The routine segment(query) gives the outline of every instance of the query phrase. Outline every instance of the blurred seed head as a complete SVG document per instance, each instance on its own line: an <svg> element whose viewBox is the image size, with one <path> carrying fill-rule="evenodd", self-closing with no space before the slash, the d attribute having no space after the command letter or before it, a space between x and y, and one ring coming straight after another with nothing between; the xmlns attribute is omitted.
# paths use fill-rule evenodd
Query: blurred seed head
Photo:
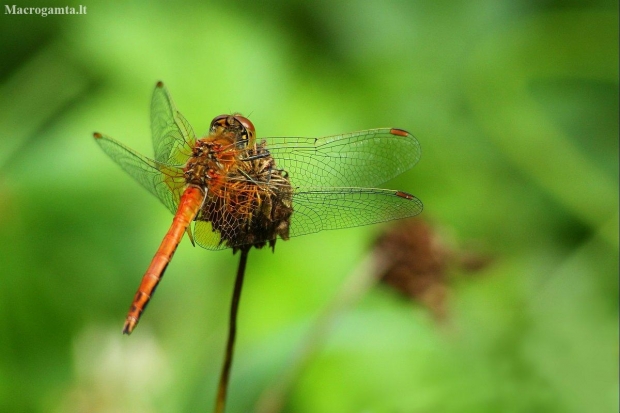
<svg viewBox="0 0 620 413"><path fill-rule="evenodd" d="M450 293L450 285L456 274L467 272L473 273L484 269L490 262L490 258L473 251L459 250L448 243L437 228L420 218L414 218L400 222L378 237L375 244L375 250L386 264L381 272L377 275L381 283L395 290L403 296L424 306L431 312L436 321L441 322L445 321L447 317L447 303Z"/></svg>

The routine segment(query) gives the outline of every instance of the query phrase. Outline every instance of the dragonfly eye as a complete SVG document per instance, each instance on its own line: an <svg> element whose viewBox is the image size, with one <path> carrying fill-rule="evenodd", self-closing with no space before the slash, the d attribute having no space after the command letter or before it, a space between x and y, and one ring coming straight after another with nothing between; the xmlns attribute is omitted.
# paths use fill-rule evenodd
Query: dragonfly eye
<svg viewBox="0 0 620 413"><path fill-rule="evenodd" d="M210 131L212 134L227 133L225 132L232 133L234 137L236 145L239 147L243 147L254 142L255 130L254 126L250 120L238 114L230 115L223 114L216 117L211 121Z"/></svg>
<svg viewBox="0 0 620 413"><path fill-rule="evenodd" d="M242 125L244 130L240 135L237 143L248 144L253 144L255 137L255 128L252 122L247 118L237 114L238 115L234 115L234 119Z"/></svg>
<svg viewBox="0 0 620 413"><path fill-rule="evenodd" d="M210 127L210 131L215 134L218 130L218 128L225 128L225 129L229 126L228 121L228 117L229 119L230 115L223 114L223 115L216 116L212 121Z"/></svg>

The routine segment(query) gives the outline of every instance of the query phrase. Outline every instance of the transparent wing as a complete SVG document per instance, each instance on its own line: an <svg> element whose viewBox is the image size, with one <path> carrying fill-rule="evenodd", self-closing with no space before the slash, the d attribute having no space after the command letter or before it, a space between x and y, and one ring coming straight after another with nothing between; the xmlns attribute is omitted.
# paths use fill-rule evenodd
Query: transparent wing
<svg viewBox="0 0 620 413"><path fill-rule="evenodd" d="M192 152L196 139L193 129L189 123L177 109L170 95L162 82L158 82L154 90L151 103L151 127L155 158L156 161L172 165L184 165Z"/></svg>
<svg viewBox="0 0 620 413"><path fill-rule="evenodd" d="M212 227L210 222L202 221L195 221L193 229L193 233L195 242L200 246L206 249L213 250L219 250L229 248L229 246L221 242L221 237L219 232L213 231Z"/></svg>
<svg viewBox="0 0 620 413"><path fill-rule="evenodd" d="M291 237L327 230L341 229L366 225L414 216L422 212L423 208L422 202L412 195L401 191L367 188L308 188L296 190L293 199L293 213L291 219L290 233ZM197 221L194 228L194 235L196 243L205 248L215 250L227 248L226 244L221 246L219 233L213 231L209 222Z"/></svg>
<svg viewBox="0 0 620 413"><path fill-rule="evenodd" d="M420 159L421 151L420 144L414 136L403 130L392 128L382 128L320 138L300 138L280 137L266 138L267 148L275 160L277 168L287 170L293 187L370 187L378 185L413 167Z"/></svg>
<svg viewBox="0 0 620 413"><path fill-rule="evenodd" d="M296 191L293 201L293 213L291 221L290 236L298 236L321 231L355 227L404 218L415 216L422 212L423 208L422 202L414 196L404 192L391 190L370 188L316 188Z"/></svg>
<svg viewBox="0 0 620 413"><path fill-rule="evenodd" d="M96 141L106 154L111 158L145 188L154 195L175 215L180 197L185 187L185 181L182 169L153 160L141 155L117 141L107 136L96 133L94 136Z"/></svg>

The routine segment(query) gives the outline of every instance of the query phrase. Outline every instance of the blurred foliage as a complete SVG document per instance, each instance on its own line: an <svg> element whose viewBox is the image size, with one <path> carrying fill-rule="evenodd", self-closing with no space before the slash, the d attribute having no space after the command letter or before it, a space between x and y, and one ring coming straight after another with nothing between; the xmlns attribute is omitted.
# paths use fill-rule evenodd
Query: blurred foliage
<svg viewBox="0 0 620 413"><path fill-rule="evenodd" d="M386 185L413 193L425 202L424 218L440 225L456 245L472 245L495 258L482 277L455 277L449 302L450 330L439 328L425 309L384 288L374 288L339 314L318 341L317 351L296 377L283 405L286 412L618 412L618 3L611 1L551 1L288 2L280 0L172 4L135 1L120 5L95 0L81 16L0 15L0 253L0 412L193 412L211 409L221 361L236 260L229 252L206 252L183 241L158 293L134 335L120 336L124 316L139 280L170 222L168 212L109 160L91 140L95 129L151 155L148 114L151 90L157 80L165 80L180 110L201 134L215 115L236 111L250 115L260 136L317 136L392 125L412 131L423 145L420 165ZM262 394L291 367L288 361L305 339L313 323L385 225L313 235L278 243L275 253L252 250L241 304L239 337L229 396L228 412L251 412ZM36 7L66 5L40 1Z"/></svg>

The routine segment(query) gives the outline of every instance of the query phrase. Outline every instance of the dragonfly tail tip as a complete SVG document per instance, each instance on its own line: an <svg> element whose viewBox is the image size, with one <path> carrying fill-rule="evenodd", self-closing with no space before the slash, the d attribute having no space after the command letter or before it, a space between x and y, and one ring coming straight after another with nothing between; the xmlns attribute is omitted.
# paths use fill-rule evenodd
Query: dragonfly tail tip
<svg viewBox="0 0 620 413"><path fill-rule="evenodd" d="M130 335L133 330L135 326L135 324L133 324L129 321L126 321L123 328L122 333L126 335Z"/></svg>

